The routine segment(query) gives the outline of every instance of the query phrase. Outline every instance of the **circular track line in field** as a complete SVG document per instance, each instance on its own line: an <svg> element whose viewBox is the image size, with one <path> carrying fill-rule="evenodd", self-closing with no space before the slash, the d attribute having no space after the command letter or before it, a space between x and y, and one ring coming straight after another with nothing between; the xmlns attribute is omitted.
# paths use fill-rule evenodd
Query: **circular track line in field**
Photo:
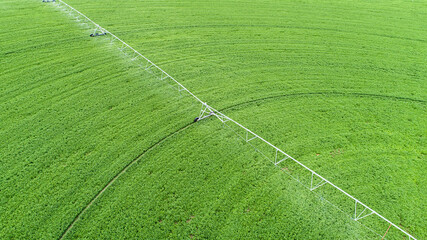
<svg viewBox="0 0 427 240"><path fill-rule="evenodd" d="M139 161L144 155L157 146L171 137L188 128L193 125L194 122L191 122L183 127L174 132L173 132L159 140L159 141L151 146L140 154L133 160L129 163L119 172L98 192L85 207L80 211L62 234L58 239L64 239L68 232L72 229L74 225L80 218L92 205L117 179L123 174L133 165Z"/></svg>
<svg viewBox="0 0 427 240"><path fill-rule="evenodd" d="M284 94L265 97L260 98L251 100L244 102L238 103L221 109L221 111L223 111L231 109L244 105L254 103L265 100L271 100L286 97L301 96L322 95L326 96L330 95L343 96L369 97L374 98L379 98L390 99L400 101L405 101L421 103L425 104L427 101L423 100L404 97L386 95L376 94L365 93L349 92L336 92L332 91L330 92L316 92L296 93Z"/></svg>
<svg viewBox="0 0 427 240"><path fill-rule="evenodd" d="M398 36L386 34L373 33L363 32L357 32L339 29L333 28L311 27L307 27L286 25L254 24L219 24L215 25L192 25L170 26L160 27L146 28L145 30L146 32L155 31L159 31L177 29L184 29L207 28L236 28L240 27L249 28L265 28L288 29L292 29L311 30L326 31L346 33L352 34L372 36L386 38L403 40L410 41L414 41L423 43L427 42L427 40L414 38ZM122 31L126 33L134 31L135 30Z"/></svg>

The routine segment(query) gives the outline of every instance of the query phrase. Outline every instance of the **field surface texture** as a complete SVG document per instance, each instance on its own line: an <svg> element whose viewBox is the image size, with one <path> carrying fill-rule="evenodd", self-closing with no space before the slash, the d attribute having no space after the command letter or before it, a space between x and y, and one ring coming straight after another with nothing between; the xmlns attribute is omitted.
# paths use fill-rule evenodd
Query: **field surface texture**
<svg viewBox="0 0 427 240"><path fill-rule="evenodd" d="M282 162L277 168L233 132L245 134L236 128L229 128L213 117L193 124L202 106L186 94L175 90L146 71L124 50L108 36L90 38L93 27L70 15L56 4L32 0L13 1L3 0L0 4L0 176L0 239L318 239L381 239L390 225L369 216L357 223L349 217L354 211L354 202L348 202L330 189L321 187L311 192L289 176L296 177L302 182L311 180L290 162ZM243 1L159 1L67 0L68 3L122 39L162 68L208 104L247 127L352 195L418 239L427 239L427 142L427 1L286 1L269 0ZM405 235L391 227L385 239L402 239ZM254 145L268 156L273 152L254 141ZM374 233L360 224L372 227ZM328 202L340 207L341 212Z"/></svg>

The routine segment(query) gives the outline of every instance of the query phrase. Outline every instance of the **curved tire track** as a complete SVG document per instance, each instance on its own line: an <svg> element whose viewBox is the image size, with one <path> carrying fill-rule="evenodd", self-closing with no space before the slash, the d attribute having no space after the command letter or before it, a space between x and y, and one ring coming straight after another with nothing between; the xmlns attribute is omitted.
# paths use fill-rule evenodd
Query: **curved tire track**
<svg viewBox="0 0 427 240"><path fill-rule="evenodd" d="M107 189L109 187L123 174L133 165L139 161L144 155L157 146L171 137L188 128L194 124L194 122L191 122L183 127L174 132L173 132L159 140L159 141L151 146L140 154L134 159L129 163L119 172L96 194L91 200L76 216L66 229L61 235L58 239L63 239L73 227L74 225L80 218L92 205Z"/></svg>
<svg viewBox="0 0 427 240"><path fill-rule="evenodd" d="M220 110L221 111L229 110L237 107L249 104L255 103L260 101L277 99L287 97L300 96L321 95L328 96L326 95L347 96L367 97L376 98L391 99L401 101L414 102L426 104L427 102L427 101L423 100L404 97L376 94L363 93L351 92L336 92L332 91L330 92L316 92L298 93L284 94L260 98L239 103L226 107Z"/></svg>

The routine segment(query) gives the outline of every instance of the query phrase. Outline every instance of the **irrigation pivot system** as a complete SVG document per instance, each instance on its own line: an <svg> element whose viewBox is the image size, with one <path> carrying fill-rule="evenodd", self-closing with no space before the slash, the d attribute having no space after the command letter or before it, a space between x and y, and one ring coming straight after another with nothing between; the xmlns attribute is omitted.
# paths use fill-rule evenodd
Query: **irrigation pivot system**
<svg viewBox="0 0 427 240"><path fill-rule="evenodd" d="M148 72L160 80L165 82L177 91L187 93L198 102L202 105L199 117L194 120L199 121L208 117L214 116L233 131L246 142L253 147L267 159L320 198L347 215L353 220L365 227L378 237L384 239L388 238L394 227L394 234L400 238L404 237L410 240L416 240L416 238L360 201L317 173L252 131L209 105L200 99L183 85L158 66L125 42L112 33L105 29L82 13L65 2L61 0L56 0L56 5L66 11L73 16L79 21L83 20L91 26L93 25L94 31L90 36L92 37L104 35L111 37L111 41L116 41L120 45L120 49L131 57L133 61L138 60L142 62L141 67ZM325 195L332 198L326 201Z"/></svg>

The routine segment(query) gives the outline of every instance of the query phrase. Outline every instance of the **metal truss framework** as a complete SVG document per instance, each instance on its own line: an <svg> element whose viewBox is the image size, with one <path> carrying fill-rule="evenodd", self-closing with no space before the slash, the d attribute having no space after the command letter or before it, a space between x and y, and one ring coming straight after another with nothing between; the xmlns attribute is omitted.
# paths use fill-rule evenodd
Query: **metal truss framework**
<svg viewBox="0 0 427 240"><path fill-rule="evenodd" d="M381 238L384 238L391 226L400 232L400 236L404 236L411 240L416 240L416 238L360 201L317 173L289 155L285 152L234 120L212 107L200 99L183 85L158 66L111 32L103 28L85 15L62 0L56 0L57 5L67 11L70 15L75 14L75 19L80 22L82 19L94 26L94 30L93 35L107 35L111 36L111 41L117 41L120 46L120 50L130 57L132 61L140 59L145 62L139 65L141 68L150 73L160 80L165 81L174 89L180 92L186 92L198 102L201 104L201 110L199 116L199 120L212 116L214 116L238 135L242 139L253 147L267 159L309 190L316 195L342 212L351 217L351 219L359 223ZM348 200L355 204L351 208L353 212L349 212L349 208L338 206L330 201L326 200L323 195L315 191L322 188L326 188L328 186L342 194ZM367 218L370 216L376 216L389 227L383 236L369 227L358 221ZM294 164L294 170L288 170L289 163ZM296 172L305 174L296 176ZM265 146L261 151L260 144ZM295 170L297 166L301 169L299 171ZM265 148L269 154L266 154Z"/></svg>

